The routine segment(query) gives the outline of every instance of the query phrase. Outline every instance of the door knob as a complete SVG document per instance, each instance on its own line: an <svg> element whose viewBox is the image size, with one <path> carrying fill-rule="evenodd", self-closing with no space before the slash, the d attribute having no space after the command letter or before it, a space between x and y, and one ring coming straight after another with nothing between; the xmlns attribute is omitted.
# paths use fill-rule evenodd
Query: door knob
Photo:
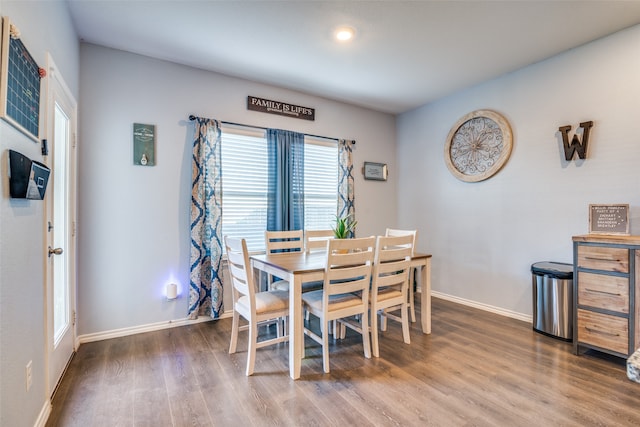
<svg viewBox="0 0 640 427"><path fill-rule="evenodd" d="M52 254L57 255L59 255L63 253L63 249L61 248L51 248L51 246L49 246L48 249L48 254L49 258Z"/></svg>

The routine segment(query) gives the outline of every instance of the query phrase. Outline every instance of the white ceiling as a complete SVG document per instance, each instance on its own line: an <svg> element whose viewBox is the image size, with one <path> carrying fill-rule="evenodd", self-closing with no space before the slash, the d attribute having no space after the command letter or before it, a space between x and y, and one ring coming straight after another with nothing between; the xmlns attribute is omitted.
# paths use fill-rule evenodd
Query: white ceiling
<svg viewBox="0 0 640 427"><path fill-rule="evenodd" d="M308 1L125 0L67 0L80 38L84 41L338 100L390 113L400 113L432 101L461 89L539 61L640 22L640 1L482 1ZM353 26L357 32L353 41L347 44L335 42L332 38L333 29L342 25Z"/></svg>

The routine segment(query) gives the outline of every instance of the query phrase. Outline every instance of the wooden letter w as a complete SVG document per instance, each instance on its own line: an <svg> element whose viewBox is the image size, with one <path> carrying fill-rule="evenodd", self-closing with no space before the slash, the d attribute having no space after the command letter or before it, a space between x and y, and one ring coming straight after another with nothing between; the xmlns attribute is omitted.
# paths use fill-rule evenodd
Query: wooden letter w
<svg viewBox="0 0 640 427"><path fill-rule="evenodd" d="M558 129L562 134L565 157L566 161L571 161L576 150L580 159L585 159L588 145L590 129L593 125L593 121L581 122L579 127L583 128L582 144L575 133L570 144L568 138L568 133L571 129L571 126L563 126Z"/></svg>

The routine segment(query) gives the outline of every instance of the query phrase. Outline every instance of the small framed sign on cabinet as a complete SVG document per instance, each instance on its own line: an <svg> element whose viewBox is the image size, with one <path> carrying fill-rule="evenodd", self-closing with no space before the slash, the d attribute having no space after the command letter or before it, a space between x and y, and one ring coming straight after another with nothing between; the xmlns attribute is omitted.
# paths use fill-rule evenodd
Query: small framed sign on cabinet
<svg viewBox="0 0 640 427"><path fill-rule="evenodd" d="M589 204L589 233L596 234L606 234L629 235L629 204L607 205L601 205Z"/></svg>

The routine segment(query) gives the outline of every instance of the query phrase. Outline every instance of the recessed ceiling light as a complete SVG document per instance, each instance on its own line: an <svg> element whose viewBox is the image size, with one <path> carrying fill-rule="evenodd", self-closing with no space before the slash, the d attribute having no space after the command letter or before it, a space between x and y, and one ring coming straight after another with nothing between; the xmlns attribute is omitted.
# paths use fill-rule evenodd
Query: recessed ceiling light
<svg viewBox="0 0 640 427"><path fill-rule="evenodd" d="M349 27L341 27L336 30L335 35L335 36L337 40L342 42L350 40L354 37L355 31L353 28Z"/></svg>

